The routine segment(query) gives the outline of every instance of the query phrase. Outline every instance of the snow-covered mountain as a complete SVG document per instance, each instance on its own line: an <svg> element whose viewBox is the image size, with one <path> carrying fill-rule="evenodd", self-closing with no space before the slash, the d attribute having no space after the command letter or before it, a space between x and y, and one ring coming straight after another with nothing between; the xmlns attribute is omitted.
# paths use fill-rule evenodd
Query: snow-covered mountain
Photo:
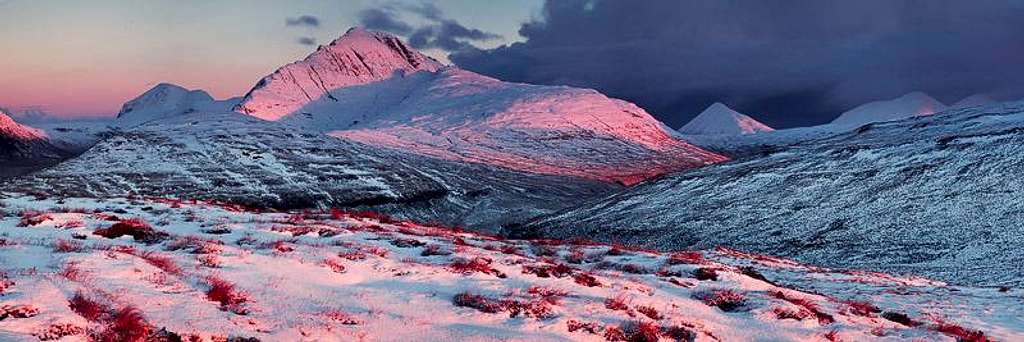
<svg viewBox="0 0 1024 342"><path fill-rule="evenodd" d="M786 147L741 160L673 174L509 231L514 236L567 238L578 237L668 249L712 247L717 245L793 258L818 265L915 273L953 282L992 285L1024 285L1024 268L1019 267L1024 251L1019 247L1024 240L1024 178L1024 153L1024 102L945 111L931 116L880 123L813 141Z"/></svg>
<svg viewBox="0 0 1024 342"><path fill-rule="evenodd" d="M14 175L50 165L65 157L66 153L48 142L46 136L40 130L22 125L16 122L4 112L0 112L0 177Z"/></svg>
<svg viewBox="0 0 1024 342"><path fill-rule="evenodd" d="M944 110L948 107L923 92L912 92L898 98L867 103L845 112L831 122L832 125L843 127L855 127L869 123L896 120L917 116L927 116Z"/></svg>
<svg viewBox="0 0 1024 342"><path fill-rule="evenodd" d="M740 135L774 131L774 129L744 114L738 112L719 102L716 102L708 107L696 117L685 125L678 129L679 133L690 135Z"/></svg>
<svg viewBox="0 0 1024 342"><path fill-rule="evenodd" d="M124 126L138 125L149 121L196 112L227 112L238 103L239 99L231 99L220 101L216 100L206 92L202 90L189 90L180 86L166 83L161 83L134 99L124 104L121 110L117 115L117 124Z"/></svg>
<svg viewBox="0 0 1024 342"><path fill-rule="evenodd" d="M604 194L616 188L612 185L575 178L518 173L486 166L446 161L374 147L232 112L196 112L151 121L133 128L116 131L80 156L39 172L4 182L0 190L56 196L108 197L131 194L150 196L220 200L258 207L283 208L341 207L368 208L426 222L435 221L494 231L506 222L517 222Z"/></svg>
<svg viewBox="0 0 1024 342"><path fill-rule="evenodd" d="M977 106L984 106L997 104L999 102L986 95L982 94L975 94L962 99L949 107L956 109L972 107Z"/></svg>
<svg viewBox="0 0 1024 342"><path fill-rule="evenodd" d="M630 184L672 171L724 161L724 157L703 150L677 138L674 132L631 103L609 98L593 90L509 83L453 67L446 67L410 48L392 35L369 32L356 28L330 44L319 48L304 60L286 66L260 81L235 110L263 119L283 122L378 146L382 146L439 158L477 163L536 173L574 176Z"/></svg>

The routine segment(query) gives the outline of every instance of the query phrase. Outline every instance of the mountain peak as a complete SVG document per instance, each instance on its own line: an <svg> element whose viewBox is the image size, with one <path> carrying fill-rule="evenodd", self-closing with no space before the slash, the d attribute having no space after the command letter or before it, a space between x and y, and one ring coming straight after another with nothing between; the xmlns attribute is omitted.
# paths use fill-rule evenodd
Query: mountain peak
<svg viewBox="0 0 1024 342"><path fill-rule="evenodd" d="M41 135L34 130L22 125L17 122L7 113L3 111L0 111L0 138L11 138L19 140L36 140L41 138Z"/></svg>
<svg viewBox="0 0 1024 342"><path fill-rule="evenodd" d="M923 92L919 91L914 91L894 99L876 101L864 104L845 112L835 119L831 124L841 126L858 126L874 122L880 122L896 120L917 116L927 116L945 110L947 106Z"/></svg>
<svg viewBox="0 0 1024 342"><path fill-rule="evenodd" d="M235 103L227 104L216 100L204 90L191 90L171 83L160 83L134 99L125 103L117 116L118 120L124 123L137 124L153 120L200 111L227 111Z"/></svg>
<svg viewBox="0 0 1024 342"><path fill-rule="evenodd" d="M680 133L696 135L739 135L773 131L774 129L744 114L737 112L721 102L715 102L688 123L678 130Z"/></svg>
<svg viewBox="0 0 1024 342"><path fill-rule="evenodd" d="M371 83L422 71L435 72L443 68L443 64L413 49L393 35L380 32L367 31L359 27L354 27L326 46L321 46L303 60L286 65L260 81L244 98L234 110L266 120L277 120L296 113L307 104L321 99L336 100L332 92L338 89Z"/></svg>

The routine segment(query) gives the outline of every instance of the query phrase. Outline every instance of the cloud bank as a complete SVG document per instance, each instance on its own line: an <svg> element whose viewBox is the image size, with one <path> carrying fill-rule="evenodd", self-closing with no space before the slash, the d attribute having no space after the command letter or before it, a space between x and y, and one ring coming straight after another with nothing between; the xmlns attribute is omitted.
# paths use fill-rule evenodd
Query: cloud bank
<svg viewBox="0 0 1024 342"><path fill-rule="evenodd" d="M977 92L1007 99L1023 96L1021 77L1024 73L1024 19L1024 1L886 0L830 1L797 0L732 1L620 0L547 0L538 19L522 24L519 33L527 40L485 51L461 44L449 58L461 67L510 81L590 87L640 104L671 126L679 127L714 101L722 101L777 128L825 123L845 110L867 101L895 97L914 90L923 90L948 103Z"/></svg>

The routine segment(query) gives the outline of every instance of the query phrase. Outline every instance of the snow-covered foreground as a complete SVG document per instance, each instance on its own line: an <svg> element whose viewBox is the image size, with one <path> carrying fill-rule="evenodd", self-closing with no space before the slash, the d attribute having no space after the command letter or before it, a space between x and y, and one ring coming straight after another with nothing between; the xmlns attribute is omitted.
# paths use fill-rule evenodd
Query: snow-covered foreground
<svg viewBox="0 0 1024 342"><path fill-rule="evenodd" d="M38 199L5 195L0 204L0 334L0 341L43 340L131 339L224 341L429 340L459 341L522 340L703 340L721 341L810 340L849 341L878 340L1019 340L1024 338L1021 295L1016 291L955 287L924 279L904 278L864 272L838 272L725 249L664 254L579 242L505 240L446 228L404 222L369 213L255 213L232 206L153 199Z"/></svg>

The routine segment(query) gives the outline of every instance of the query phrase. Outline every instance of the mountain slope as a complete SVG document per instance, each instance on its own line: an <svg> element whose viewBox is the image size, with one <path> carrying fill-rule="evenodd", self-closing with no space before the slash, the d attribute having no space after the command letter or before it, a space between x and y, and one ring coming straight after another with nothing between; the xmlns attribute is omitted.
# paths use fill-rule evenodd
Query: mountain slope
<svg viewBox="0 0 1024 342"><path fill-rule="evenodd" d="M949 107L957 109L978 106L984 106L997 104L999 102L986 95L980 94L977 94L966 97Z"/></svg>
<svg viewBox="0 0 1024 342"><path fill-rule="evenodd" d="M679 173L635 187L509 231L512 236L579 237L670 249L721 245L787 257L818 265L916 273L953 282L994 285L1024 284L1024 269L1018 267L1024 256L1019 246L1024 240L1024 203L1018 199L1024 195L1024 153L1024 102L1001 105L952 110L931 116L867 125L857 130L738 161Z"/></svg>
<svg viewBox="0 0 1024 342"><path fill-rule="evenodd" d="M700 114L678 130L681 134L698 135L739 135L773 131L774 129L746 115L735 111L724 104L716 102L707 108Z"/></svg>
<svg viewBox="0 0 1024 342"><path fill-rule="evenodd" d="M0 177L16 175L53 164L64 158L66 153L48 142L46 136L39 131L22 125L14 121L5 112L0 112Z"/></svg>
<svg viewBox="0 0 1024 342"><path fill-rule="evenodd" d="M483 166L448 162L368 146L234 113L199 112L152 121L137 127L115 133L80 156L40 172L6 182L0 189L52 196L108 197L130 194L191 199L212 199L259 207L284 208L304 208L329 206L371 208L405 217L463 225L485 230L494 230L508 221L518 221L557 209L612 190L614 186L578 179L516 173Z"/></svg>
<svg viewBox="0 0 1024 342"><path fill-rule="evenodd" d="M896 120L916 116L926 116L943 110L947 108L944 104L921 92L912 92L895 99L871 102L845 112L830 123L833 125L843 127L854 127L869 123Z"/></svg>
<svg viewBox="0 0 1024 342"><path fill-rule="evenodd" d="M724 157L703 150L676 138L675 133L633 104L608 98L594 90L507 83L453 67L445 67L410 49L390 35L353 29L330 45L319 49L304 60L287 66L262 80L243 100L236 110L260 118L283 122L378 146L382 146L444 159L472 162L537 173L574 176L629 184L672 171L723 161Z"/></svg>
<svg viewBox="0 0 1024 342"><path fill-rule="evenodd" d="M221 101L216 100L203 90L189 90L173 84L161 83L134 99L124 104L117 116L117 123L121 125L138 125L149 121L202 111L211 112L225 112L237 104L237 99Z"/></svg>
<svg viewBox="0 0 1024 342"><path fill-rule="evenodd" d="M0 261L0 341L73 340L121 340L132 331L150 341L823 341L1020 341L1024 334L1017 292L950 286L935 281L855 271L830 270L781 259L723 249L664 254L593 244L508 240L439 227L342 212L261 213L210 204L123 198L42 200L31 197L0 197L0 222ZM130 225L150 238L115 237L108 227Z"/></svg>

